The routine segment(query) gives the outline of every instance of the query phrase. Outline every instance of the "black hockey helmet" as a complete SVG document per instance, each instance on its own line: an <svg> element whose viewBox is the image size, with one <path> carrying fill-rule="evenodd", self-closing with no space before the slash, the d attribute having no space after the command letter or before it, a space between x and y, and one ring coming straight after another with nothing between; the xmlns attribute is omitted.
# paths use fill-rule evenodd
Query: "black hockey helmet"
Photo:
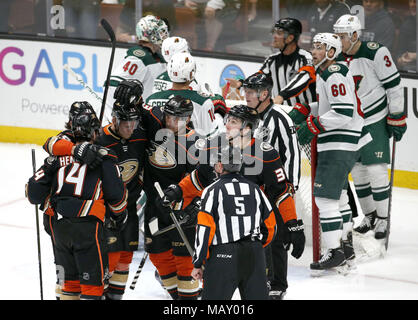
<svg viewBox="0 0 418 320"><path fill-rule="evenodd" d="M76 101L72 103L72 104L69 111L69 120L65 125L65 126L67 129L71 129L71 123L74 117L74 116L83 111L88 109L94 111L94 110L90 103L86 101Z"/></svg>
<svg viewBox="0 0 418 320"><path fill-rule="evenodd" d="M187 117L192 115L193 113L193 105L190 99L185 98L178 95L176 95L167 101L164 107L164 113L168 114L169 115L180 117Z"/></svg>
<svg viewBox="0 0 418 320"><path fill-rule="evenodd" d="M290 34L294 35L296 41L298 40L300 35L302 32L302 25L300 21L294 18L288 18L283 18L277 21L273 27L273 31L277 30L282 29L286 31Z"/></svg>
<svg viewBox="0 0 418 320"><path fill-rule="evenodd" d="M112 116L121 121L133 121L140 120L141 116L140 106L136 104L132 103L122 104L120 101L116 100L113 106L112 115Z"/></svg>
<svg viewBox="0 0 418 320"><path fill-rule="evenodd" d="M260 119L258 112L253 108L247 107L249 106L245 105L240 104L242 105L236 105L231 108L227 114L226 117L232 116L241 119L243 122L242 129L249 125L251 126L251 131L253 134L255 130L258 126Z"/></svg>
<svg viewBox="0 0 418 320"><path fill-rule="evenodd" d="M80 112L73 117L71 125L71 129L73 132L76 141L89 141L93 138L93 134L98 132L100 129L100 122L94 110L92 109L85 109Z"/></svg>
<svg viewBox="0 0 418 320"><path fill-rule="evenodd" d="M231 173L236 172L240 172L242 165L242 157L241 150L237 147L235 147L228 143L228 144L220 146L216 153L211 154L211 166L215 166L216 163L221 162L225 171L227 171Z"/></svg>
<svg viewBox="0 0 418 320"><path fill-rule="evenodd" d="M257 91L267 89L270 93L273 86L273 82L271 76L267 74L261 73L256 73L246 78L243 83L243 87L245 88L257 90Z"/></svg>

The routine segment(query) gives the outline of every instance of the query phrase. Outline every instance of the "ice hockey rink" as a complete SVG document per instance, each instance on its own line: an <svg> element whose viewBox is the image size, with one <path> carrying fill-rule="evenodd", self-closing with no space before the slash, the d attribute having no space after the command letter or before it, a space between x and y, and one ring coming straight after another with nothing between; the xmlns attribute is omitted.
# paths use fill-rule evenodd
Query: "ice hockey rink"
<svg viewBox="0 0 418 320"><path fill-rule="evenodd" d="M288 281L289 285L285 299L292 300L412 300L418 299L418 190L394 188L392 208L392 222L389 249L385 256L357 263L357 268L344 276L337 274L316 278L310 276L309 264L312 260L312 248L307 246L301 259L297 260L289 255ZM0 300L40 300L40 290L35 207L28 202L24 195L24 187L32 172L31 148L35 148L37 168L43 163L46 153L38 145L29 145L0 143L0 165L1 169L0 202L0 251L2 255L0 270L2 277ZM138 280L135 290L127 288L124 299L129 300L165 300L169 298L154 277L154 268L148 259ZM55 270L50 237L43 231L42 220L42 212L39 212L43 285L44 300L55 300ZM128 288L144 253L142 249L135 253L128 282ZM233 299L239 299L239 295L236 291Z"/></svg>

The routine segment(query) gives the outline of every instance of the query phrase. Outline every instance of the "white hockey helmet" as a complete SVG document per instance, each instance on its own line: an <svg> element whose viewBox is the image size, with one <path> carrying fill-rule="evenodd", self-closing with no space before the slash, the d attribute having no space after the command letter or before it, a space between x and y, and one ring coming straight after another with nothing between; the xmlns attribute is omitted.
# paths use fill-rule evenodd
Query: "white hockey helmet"
<svg viewBox="0 0 418 320"><path fill-rule="evenodd" d="M339 54L341 53L342 49L342 44L340 39L336 34L330 33L319 33L315 35L313 39L313 43L318 43L325 44L326 46L326 53L325 58L317 65L321 65L325 60L332 60L336 59ZM328 53L331 48L335 49L334 55L331 57L328 56Z"/></svg>
<svg viewBox="0 0 418 320"><path fill-rule="evenodd" d="M180 37L174 36L176 37L170 37L165 39L162 43L161 52L166 62L168 63L173 55L176 53L181 52L189 52L189 47L186 39Z"/></svg>
<svg viewBox="0 0 418 320"><path fill-rule="evenodd" d="M361 34L361 30L362 28L360 20L357 16L348 14L347 14L340 17L333 26L334 32L338 34L342 33L346 33L351 37L355 31L357 33L359 37Z"/></svg>
<svg viewBox="0 0 418 320"><path fill-rule="evenodd" d="M144 41L152 43L152 44L161 45L162 43L169 35L168 27L165 22L161 19L155 16L151 15L147 15L139 20L136 26L136 32L137 36L140 41Z"/></svg>
<svg viewBox="0 0 418 320"><path fill-rule="evenodd" d="M190 53L186 52L180 52L173 55L170 60L167 66L167 71L171 81L178 83L182 83L193 80L195 76L196 70L196 64L195 60Z"/></svg>

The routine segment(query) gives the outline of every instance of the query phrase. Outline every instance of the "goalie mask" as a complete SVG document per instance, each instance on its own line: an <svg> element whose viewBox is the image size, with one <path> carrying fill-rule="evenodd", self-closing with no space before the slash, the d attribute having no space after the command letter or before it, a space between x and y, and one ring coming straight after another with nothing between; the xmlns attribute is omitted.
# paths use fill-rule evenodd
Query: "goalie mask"
<svg viewBox="0 0 418 320"><path fill-rule="evenodd" d="M93 139L94 133L98 133L100 127L100 123L93 109L85 109L73 117L71 125L71 129L73 132L76 141L89 141Z"/></svg>
<svg viewBox="0 0 418 320"><path fill-rule="evenodd" d="M169 62L167 66L167 71L170 78L172 82L179 83L183 83L191 81L194 79L196 71L196 64L194 59L189 52L180 52L173 55Z"/></svg>
<svg viewBox="0 0 418 320"><path fill-rule="evenodd" d="M314 36L313 41L313 45L318 44L324 44L325 46L325 56L320 62L315 65L316 68L323 64L324 62L328 61L335 60L341 52L342 50L342 46L340 38L335 34L329 33L319 33ZM330 57L329 58L328 52L333 48L334 50L334 54Z"/></svg>
<svg viewBox="0 0 418 320"><path fill-rule="evenodd" d="M179 37L169 37L162 42L162 47L161 52L163 56L165 61L168 63L173 55L180 52L190 52L189 47L187 42L186 39Z"/></svg>
<svg viewBox="0 0 418 320"><path fill-rule="evenodd" d="M136 26L136 33L139 40L149 42L156 45L161 46L162 43L169 35L168 27L165 22L161 19L155 16L151 15L147 15L139 20Z"/></svg>

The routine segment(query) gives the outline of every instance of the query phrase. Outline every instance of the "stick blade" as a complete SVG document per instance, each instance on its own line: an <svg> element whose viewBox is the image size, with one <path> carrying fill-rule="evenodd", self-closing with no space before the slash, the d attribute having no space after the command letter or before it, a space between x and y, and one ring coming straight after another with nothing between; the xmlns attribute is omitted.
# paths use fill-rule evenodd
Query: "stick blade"
<svg viewBox="0 0 418 320"><path fill-rule="evenodd" d="M115 36L113 29L109 23L106 19L101 19L100 23L101 25L109 36L112 42L115 42L116 39Z"/></svg>

